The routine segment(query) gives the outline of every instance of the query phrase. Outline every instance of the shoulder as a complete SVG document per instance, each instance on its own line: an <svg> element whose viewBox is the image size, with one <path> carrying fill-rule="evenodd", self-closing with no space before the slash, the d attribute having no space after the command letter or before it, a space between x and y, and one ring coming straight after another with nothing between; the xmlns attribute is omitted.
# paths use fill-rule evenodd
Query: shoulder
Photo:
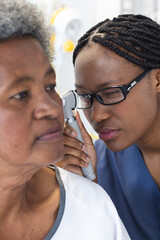
<svg viewBox="0 0 160 240"><path fill-rule="evenodd" d="M101 139L97 139L99 140L96 140L94 145L95 145L96 150L102 150L107 148L103 141Z"/></svg>
<svg viewBox="0 0 160 240"><path fill-rule="evenodd" d="M92 196L96 197L97 195L97 193L103 196L104 196L109 199L109 197L103 189L97 184L91 181L86 178L70 172L64 169L58 167L57 170L58 168L59 173L64 185L66 190L72 194L75 192L81 194L81 196L85 195L85 197L88 195L85 194L89 192L89 198L91 199Z"/></svg>
<svg viewBox="0 0 160 240"><path fill-rule="evenodd" d="M63 183L64 187L66 191L66 194L75 199L78 198L78 201L84 202L86 205L87 206L96 205L97 210L101 206L105 207L106 205L107 209L111 209L114 211L116 209L115 208L109 196L103 188L99 185L83 177L73 173L69 172L64 169L60 168L58 168L59 173Z"/></svg>
<svg viewBox="0 0 160 240"><path fill-rule="evenodd" d="M60 177L63 183L66 193L66 203L64 215L64 220L67 219L68 214L71 217L73 224L77 226L81 225L82 229L81 231L85 234L88 232L92 233L92 239L123 239L129 239L128 235L113 203L108 194L97 184L83 177L67 171L65 169L57 168ZM78 239L86 239L84 236Z"/></svg>
<svg viewBox="0 0 160 240"><path fill-rule="evenodd" d="M94 192L97 191L102 192L103 195L105 192L99 185L91 181L86 178L70 172L66 170L59 167L56 167L63 182L63 183L68 190L74 190L79 191L84 190L82 191L88 190L88 188ZM78 186L78 190L77 188Z"/></svg>

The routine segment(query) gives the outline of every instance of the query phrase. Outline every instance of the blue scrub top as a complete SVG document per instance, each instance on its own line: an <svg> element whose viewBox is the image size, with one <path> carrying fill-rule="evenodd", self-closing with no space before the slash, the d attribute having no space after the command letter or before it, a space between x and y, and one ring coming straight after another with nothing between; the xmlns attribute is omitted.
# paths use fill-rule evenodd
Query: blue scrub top
<svg viewBox="0 0 160 240"><path fill-rule="evenodd" d="M98 158L97 167L98 183L103 187L110 196L115 205L120 216L132 240L160 240L160 191L157 185L148 170L145 164L139 149L135 144L126 149L122 151L118 152L110 152L105 145L102 140L95 141L95 145Z"/></svg>

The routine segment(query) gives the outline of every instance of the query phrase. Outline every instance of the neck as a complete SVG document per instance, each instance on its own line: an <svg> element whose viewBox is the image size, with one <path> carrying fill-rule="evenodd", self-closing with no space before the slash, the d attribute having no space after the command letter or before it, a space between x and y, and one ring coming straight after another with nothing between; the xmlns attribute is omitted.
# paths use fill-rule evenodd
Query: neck
<svg viewBox="0 0 160 240"><path fill-rule="evenodd" d="M139 147L143 153L155 155L160 153L160 110L159 108L159 112L156 117L154 122L153 122L151 126L148 126L148 130L136 143Z"/></svg>
<svg viewBox="0 0 160 240"><path fill-rule="evenodd" d="M137 142L137 146L138 145L143 157L145 163L149 171L159 188L160 188L160 148L160 126L159 128L160 116L157 122L156 120L156 122L153 127L149 129L148 133L141 139Z"/></svg>
<svg viewBox="0 0 160 240"><path fill-rule="evenodd" d="M55 172L52 170L45 167L37 171L32 170L22 173L17 178L17 171L14 175L12 171L8 171L7 175L0 171L0 176L3 175L2 182L0 180L0 196L1 194L0 203L0 236L4 239L43 239L47 234L53 225L57 216L59 207L60 199L60 189L56 179Z"/></svg>
<svg viewBox="0 0 160 240"><path fill-rule="evenodd" d="M145 163L150 173L158 187L160 190L160 151L154 152L156 151L149 151L145 150L147 151L142 150L141 152Z"/></svg>
<svg viewBox="0 0 160 240"><path fill-rule="evenodd" d="M57 187L58 185L55 174L52 170L45 168L39 170L35 167L29 168L23 167L18 167L18 168L9 166L6 170L4 167L0 167L0 174L1 178L0 185L0 221L4 219L6 216L13 215L17 215L21 212L26 211L26 208L36 207L42 205L47 200Z"/></svg>

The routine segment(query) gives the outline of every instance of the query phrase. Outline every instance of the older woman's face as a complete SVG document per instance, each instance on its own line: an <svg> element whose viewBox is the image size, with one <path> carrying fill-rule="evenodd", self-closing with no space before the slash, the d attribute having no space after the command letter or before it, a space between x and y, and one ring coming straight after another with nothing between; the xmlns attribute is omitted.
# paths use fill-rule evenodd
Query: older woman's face
<svg viewBox="0 0 160 240"><path fill-rule="evenodd" d="M105 106L101 104L95 99L91 108L84 110L85 116L93 127L99 134L109 148L113 151L119 151L129 146L134 143L147 142L151 140L149 134L151 127L154 123L158 114L158 105L156 89L156 83L153 70L130 91L126 100L118 104ZM76 58L75 67L75 79L76 89L78 93L91 93L107 87L120 86L128 83L144 71L141 68L131 63L108 49L97 44L94 45L83 48Z"/></svg>
<svg viewBox="0 0 160 240"><path fill-rule="evenodd" d="M39 43L33 37L26 37L19 39L13 39L3 43L0 43L0 120L0 160L11 165L32 165L41 166L54 162L63 157L63 151L64 153L62 136L63 124L63 115L61 101L55 90L55 74Z"/></svg>

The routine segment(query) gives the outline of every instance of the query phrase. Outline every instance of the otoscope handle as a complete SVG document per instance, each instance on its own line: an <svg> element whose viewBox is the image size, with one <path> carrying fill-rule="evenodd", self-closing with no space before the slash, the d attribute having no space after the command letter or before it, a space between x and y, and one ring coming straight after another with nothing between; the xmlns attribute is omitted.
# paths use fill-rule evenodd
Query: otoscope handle
<svg viewBox="0 0 160 240"><path fill-rule="evenodd" d="M85 168L83 167L81 168L83 173L85 177L91 180L93 180L97 177L96 176L94 172L93 168L91 164L91 162L89 162L89 166ZM67 124L68 124L77 131L77 139L81 141L82 142L84 142L82 137L81 132L79 128L78 124L75 118L74 116L70 122L67 122Z"/></svg>
<svg viewBox="0 0 160 240"><path fill-rule="evenodd" d="M62 96L63 108L64 112L64 116L65 122L77 131L77 139L83 142L83 140L80 129L79 128L78 124L74 116L73 111L76 107L77 101L76 97L75 92L71 90L72 91L69 91L65 94ZM96 177L93 169L91 163L89 163L89 166L85 168L83 166L82 171L85 177L91 180L94 180Z"/></svg>

